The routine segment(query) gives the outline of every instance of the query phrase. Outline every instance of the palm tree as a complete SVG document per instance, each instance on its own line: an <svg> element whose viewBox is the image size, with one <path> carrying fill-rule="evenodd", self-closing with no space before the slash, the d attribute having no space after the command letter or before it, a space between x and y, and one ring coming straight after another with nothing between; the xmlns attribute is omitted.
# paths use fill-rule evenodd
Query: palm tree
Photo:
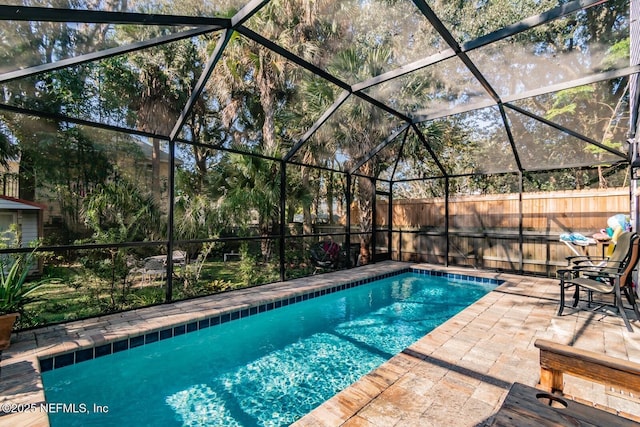
<svg viewBox="0 0 640 427"><path fill-rule="evenodd" d="M196 46L194 40L182 40L176 42L134 52L121 59L114 59L103 61L103 70L112 67L117 71L110 70L110 76L114 79L105 81L103 92L113 94L120 94L121 102L130 113L130 119L138 129L157 135L168 137L174 126L190 93L194 78L198 77L198 67L204 62L203 57L204 53ZM133 42L162 36L172 30L166 28L150 26L143 28L139 27L127 26L118 29L117 38L122 42ZM157 202L161 202L160 169L160 139L151 137L152 147L152 191Z"/></svg>
<svg viewBox="0 0 640 427"><path fill-rule="evenodd" d="M228 168L225 168L225 189L220 201L222 212L230 212L230 217L243 224L248 224L253 213L257 213L259 233L262 238L261 245L262 254L264 261L270 260L272 252L272 243L268 238L274 226L279 221L280 181L279 164L256 156L232 154L229 158Z"/></svg>
<svg viewBox="0 0 640 427"><path fill-rule="evenodd" d="M347 167L360 163L370 151L391 134L391 127L388 115L380 109L359 99L354 99L341 107L344 111L343 116L348 119L341 121L333 121L331 127L322 131L331 133L333 138L338 141L344 152L348 154L349 160ZM341 52L332 65L332 69L337 74L342 75L356 71L360 80L380 74L392 59L392 53L390 49L380 46L364 52L359 51L355 48ZM370 244L373 221L372 215L375 190L372 180L359 176L355 184L355 200L358 206L360 231L367 234L360 235L361 247L361 259L364 264L370 259ZM380 173L381 165L385 160L381 154L364 163L357 172L374 180Z"/></svg>

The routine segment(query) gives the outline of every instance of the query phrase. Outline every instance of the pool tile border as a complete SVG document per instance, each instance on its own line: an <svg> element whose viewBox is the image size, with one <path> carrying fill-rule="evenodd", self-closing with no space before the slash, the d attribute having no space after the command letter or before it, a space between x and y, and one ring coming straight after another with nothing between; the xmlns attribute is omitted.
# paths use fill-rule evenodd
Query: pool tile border
<svg viewBox="0 0 640 427"><path fill-rule="evenodd" d="M42 373L127 350L222 324L311 299L367 284L373 281L408 273L476 282L486 284L494 284L498 287L504 280L411 267L407 267L389 272L320 289L274 301L243 308L225 313L221 313L204 319L200 319L178 324L156 331L145 331L138 335L103 344L50 356L39 358L40 372Z"/></svg>

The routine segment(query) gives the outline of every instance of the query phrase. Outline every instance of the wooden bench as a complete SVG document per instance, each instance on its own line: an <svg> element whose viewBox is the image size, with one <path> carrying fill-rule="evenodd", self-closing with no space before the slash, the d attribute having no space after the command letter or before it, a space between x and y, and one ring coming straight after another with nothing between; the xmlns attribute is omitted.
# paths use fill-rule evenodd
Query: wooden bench
<svg viewBox="0 0 640 427"><path fill-rule="evenodd" d="M493 417L491 427L534 426L638 426L637 417L633 416L625 417L619 416L613 411L605 410L561 397L564 386L564 374L575 376L630 392L637 396L640 391L640 364L619 359L586 350L580 349L546 340L538 339L534 345L540 349L540 363L541 371L539 389L517 383L513 384L500 408Z"/></svg>
<svg viewBox="0 0 640 427"><path fill-rule="evenodd" d="M532 427L551 426L558 427L562 426L573 427L579 426L588 427L637 427L639 423L604 410L550 394L535 388L518 383L514 383L510 389L500 409L493 417L490 427Z"/></svg>
<svg viewBox="0 0 640 427"><path fill-rule="evenodd" d="M587 350L580 349L546 340L538 339L534 345L540 349L540 388L553 393L562 393L564 386L563 374L567 374L630 392L636 396L640 396L640 364L616 358Z"/></svg>

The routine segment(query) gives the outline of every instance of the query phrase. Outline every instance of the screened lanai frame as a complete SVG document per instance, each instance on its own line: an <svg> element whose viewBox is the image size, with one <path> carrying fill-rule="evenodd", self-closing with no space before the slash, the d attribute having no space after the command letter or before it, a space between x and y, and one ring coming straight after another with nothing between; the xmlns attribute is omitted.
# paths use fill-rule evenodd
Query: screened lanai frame
<svg viewBox="0 0 640 427"><path fill-rule="evenodd" d="M635 75L640 71L638 62L604 71L585 73L574 79L554 81L547 85L514 92L501 92L486 72L477 52L522 34L593 7L605 6L607 1L597 0L571 1L501 28L492 28L480 37L469 39L441 20L431 2L414 0L412 6L416 7L410 19L418 17L429 23L431 30L439 36L441 45L425 56L415 59L415 52L408 54L406 63L361 80L349 81L281 46L260 33L260 28L251 26L251 20L269 1L238 2L239 10L231 18L91 10L30 7L18 5L0 5L0 21L68 22L94 24L180 27L178 31L172 34L48 63L2 70L0 83L4 84L39 74L155 47L183 39L219 33L217 44L175 121L166 133L144 131L91 120L34 110L7 102L0 104L0 111L45 118L167 141L169 146L168 229L166 240L152 243L166 245L167 253L172 253L175 243L173 232L176 142L207 145L207 142L189 140L182 132L187 117L206 90L206 84L225 54L225 49L233 36L240 36L253 41L294 65L333 85L339 91L331 106L315 119L305 132L293 140L290 148L279 156L261 155L229 147L215 146L219 150L249 156L255 156L279 164L281 221L278 235L269 237L279 240L280 280L286 279L285 254L286 223L284 216L287 197L286 176L288 167L306 166L344 174L346 182L346 205L351 206L350 190L353 179L371 179L388 183L389 213L393 202L393 186L410 180L445 180L445 198L449 197L448 180L463 177L490 174L510 174L518 177L518 187L522 193L524 173L570 168L590 168L600 165L628 166L630 158L628 153L523 108L517 102L561 91ZM451 170L442 162L424 134L423 124L454 116L490 108L503 123L506 146L512 161L501 169L485 171L471 170ZM329 121L339 116L341 107L351 102L366 103L391 120L387 126L388 134L355 163L341 165L338 169L307 163L298 155L303 148L314 143L314 136ZM509 118L513 113L539 123L575 140L599 148L606 156L598 160L585 159L569 164L544 165L523 162L520 149L512 131L513 122ZM467 81L473 81L478 88L471 93L465 93L452 102L445 102L435 109L423 104L409 108L399 105L400 101L386 98L396 90L394 83L444 64L456 62L449 70L464 69ZM417 138L429 156L430 176L408 177L395 177L399 155L388 178L373 177L363 172L363 167L392 144L401 144L408 134ZM445 216L445 253L449 253L448 212ZM350 212L347 208L345 239L351 240ZM167 278L166 300L172 300L172 273ZM394 233L393 219L390 213L385 233ZM376 226L371 229L372 247L376 247ZM74 245L74 249L93 248L97 245ZM637 110L636 99L632 96L630 110ZM633 139L635 126L631 126L629 137ZM522 226L518 242L522 245ZM59 246L43 249L60 250ZM411 2L400 2L404 8ZM385 257L392 252L389 245ZM167 268L172 269L170 256Z"/></svg>

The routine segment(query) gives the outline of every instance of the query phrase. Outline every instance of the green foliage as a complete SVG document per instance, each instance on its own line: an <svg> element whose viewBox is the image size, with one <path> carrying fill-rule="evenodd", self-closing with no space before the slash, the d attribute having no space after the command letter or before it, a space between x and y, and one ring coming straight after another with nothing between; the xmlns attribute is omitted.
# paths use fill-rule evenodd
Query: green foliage
<svg viewBox="0 0 640 427"><path fill-rule="evenodd" d="M143 194L138 187L126 180L112 182L99 186L85 201L83 210L86 224L94 233L88 241L105 244L147 240L159 237L161 233L160 220L160 212L152 196ZM90 251L80 258L82 265L100 279L109 283L109 310L115 310L119 308L126 298L128 291L128 286L126 278L130 268L127 262L128 258L128 248L112 248Z"/></svg>
<svg viewBox="0 0 640 427"><path fill-rule="evenodd" d="M175 203L175 229L176 239L181 240L211 239L217 237L224 228L226 220L223 216L219 203L212 199L206 194L184 193L177 196ZM197 253L202 249L206 250L205 245L198 244L188 244L188 252L192 253Z"/></svg>
<svg viewBox="0 0 640 427"><path fill-rule="evenodd" d="M211 280L198 282L191 286L180 289L176 299L188 298L205 295L209 295L234 289L237 287L232 282L220 279L215 279Z"/></svg>
<svg viewBox="0 0 640 427"><path fill-rule="evenodd" d="M155 288L151 288L138 291L137 292L128 294L126 301L127 302L126 307L144 307L159 304L163 302L165 297L163 289Z"/></svg>
<svg viewBox="0 0 640 427"><path fill-rule="evenodd" d="M277 279L277 274L273 265L267 262L260 261L256 255L252 254L247 243L243 242L240 247L241 261L240 260L239 275L241 282L246 286L250 286L272 282Z"/></svg>
<svg viewBox="0 0 640 427"><path fill-rule="evenodd" d="M578 101L583 101L587 100L594 95L594 86L580 86L582 87L572 88L560 91L554 94L554 100L552 108L547 111L545 118L552 120L564 114L574 114L578 106Z"/></svg>
<svg viewBox="0 0 640 427"><path fill-rule="evenodd" d="M606 70L612 69L618 63L622 60L628 61L630 54L630 38L628 37L624 39L619 41L609 48L605 57L602 63L602 67Z"/></svg>
<svg viewBox="0 0 640 427"><path fill-rule="evenodd" d="M163 232L160 210L152 195L143 193L139 186L125 179L109 182L98 186L84 201L83 212L86 224L94 233L92 239L95 243L113 243L120 242L154 240L161 237Z"/></svg>
<svg viewBox="0 0 640 427"><path fill-rule="evenodd" d="M35 249L27 254L22 253L13 255L0 254L0 314L4 314L16 312L24 314L24 306L34 300L31 296L33 292L45 284L47 280L33 281L26 281L35 261Z"/></svg>
<svg viewBox="0 0 640 427"><path fill-rule="evenodd" d="M202 244L197 257L194 261L187 265L176 269L174 272L177 281L182 281L183 285L182 291L187 295L193 296L200 293L200 287L202 280L203 269L211 253L215 249L219 248L223 245L218 242L207 242Z"/></svg>
<svg viewBox="0 0 640 427"><path fill-rule="evenodd" d="M109 296L107 306L107 311L112 311L120 308L128 292L128 286L126 279L129 269L126 260L126 249L122 248L113 248L109 249L89 251L85 256L80 257L80 263L85 269L85 274L90 279L104 281L109 284ZM102 301L101 297L97 295L96 301ZM120 288L117 287L120 283Z"/></svg>
<svg viewBox="0 0 640 427"><path fill-rule="evenodd" d="M220 206L223 212L228 213L230 217L234 219L238 225L245 226L250 224L253 215L257 214L258 227L262 236L266 236L273 225L278 222L280 210L280 174L279 165L275 162L252 156L230 155L230 167L225 172L225 194L220 200ZM263 256L267 256L266 250L263 250Z"/></svg>
<svg viewBox="0 0 640 427"><path fill-rule="evenodd" d="M4 314L17 312L24 316L25 314L25 305L35 301L34 292L44 285L53 281L49 278L40 280L30 279L29 277L37 260L36 252L39 242L35 242L31 251L27 253L4 254L0 254L0 314ZM17 224L11 224L9 230L0 240L0 248L20 247L21 237Z"/></svg>
<svg viewBox="0 0 640 427"><path fill-rule="evenodd" d="M249 251L247 244L243 243L240 250L241 257L240 266L240 277L242 281L245 285L253 285L260 282L261 275L260 270L256 267L257 263L256 257L252 256Z"/></svg>

